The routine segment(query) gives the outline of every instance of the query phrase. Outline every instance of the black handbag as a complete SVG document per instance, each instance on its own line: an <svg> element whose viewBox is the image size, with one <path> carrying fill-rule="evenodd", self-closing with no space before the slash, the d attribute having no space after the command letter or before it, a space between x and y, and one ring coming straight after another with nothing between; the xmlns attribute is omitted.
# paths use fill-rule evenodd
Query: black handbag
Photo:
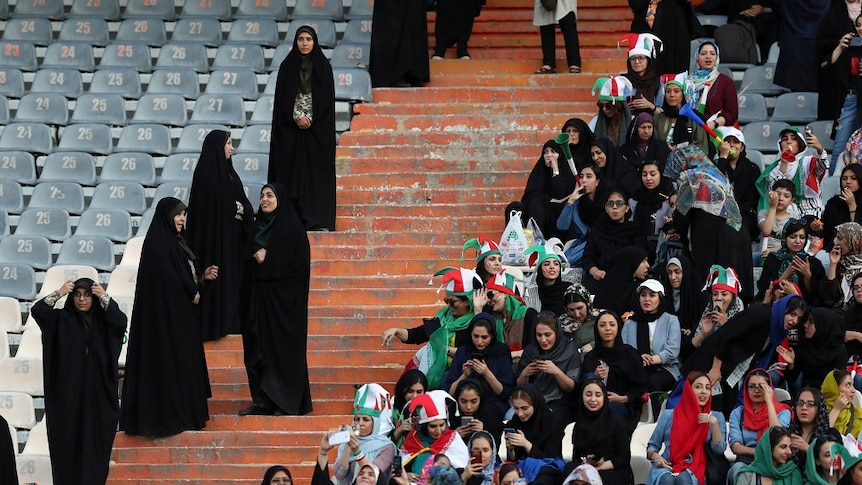
<svg viewBox="0 0 862 485"><path fill-rule="evenodd" d="M704 445L706 454L705 485L722 485L726 484L730 467L730 463L724 454L718 454L713 451L709 442Z"/></svg>
<svg viewBox="0 0 862 485"><path fill-rule="evenodd" d="M549 11L554 11L556 8L557 4L557 0L540 0L540 2L543 7L544 8Z"/></svg>

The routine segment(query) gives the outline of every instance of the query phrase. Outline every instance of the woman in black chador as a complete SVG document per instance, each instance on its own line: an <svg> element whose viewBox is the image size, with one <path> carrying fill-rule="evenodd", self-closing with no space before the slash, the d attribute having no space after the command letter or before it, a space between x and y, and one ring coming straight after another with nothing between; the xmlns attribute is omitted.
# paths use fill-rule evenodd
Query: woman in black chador
<svg viewBox="0 0 862 485"><path fill-rule="evenodd" d="M284 187L279 184L268 184L262 188L257 219L258 229L254 237L248 283L243 286L247 303L243 330L244 359L248 376L252 405L240 411L239 415L303 415L312 411L312 406L307 367L308 301L310 273L310 246L301 221Z"/></svg>
<svg viewBox="0 0 862 485"><path fill-rule="evenodd" d="M280 66L275 90L268 176L268 182L284 184L290 198L295 200L305 228L312 230L335 230L336 193L335 158L336 143L335 120L335 94L332 68L319 45L316 31L311 26L302 26L297 30L292 49Z"/></svg>
<svg viewBox="0 0 862 485"><path fill-rule="evenodd" d="M253 230L253 209L245 194L241 180L230 161L233 145L229 133L221 130L213 130L205 138L199 160L194 172L188 208L189 215L186 227L186 236L190 248L203 264L216 264L222 277L209 284L207 290L201 294L200 313L203 340L216 340L228 334L238 334L240 330L240 320L238 308L239 288L243 272L241 266L246 244Z"/></svg>
<svg viewBox="0 0 862 485"><path fill-rule="evenodd" d="M110 455L119 417L118 384L118 360L126 325L126 316L100 285L89 278L81 278L74 282L68 280L59 288L32 305L31 312L42 331L45 403L48 432L48 439L54 483L105 483L108 476ZM63 309L54 309L54 304L63 296L67 297ZM0 428L0 434L6 433L6 426Z"/></svg>
<svg viewBox="0 0 862 485"><path fill-rule="evenodd" d="M187 430L201 430L209 418L207 400L211 395L197 306L202 288L218 277L218 266L208 266L200 277L195 270L195 255L185 242L183 227L185 221L186 205L178 199L167 197L158 202L152 222L143 244L137 279L122 397L121 428L126 434L153 437L169 436Z"/></svg>

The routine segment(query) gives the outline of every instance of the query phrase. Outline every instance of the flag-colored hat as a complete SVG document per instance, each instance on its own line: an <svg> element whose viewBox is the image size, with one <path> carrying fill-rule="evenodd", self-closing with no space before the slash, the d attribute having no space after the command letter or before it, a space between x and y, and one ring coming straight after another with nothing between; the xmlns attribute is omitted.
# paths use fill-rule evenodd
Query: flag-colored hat
<svg viewBox="0 0 862 485"><path fill-rule="evenodd" d="M797 140L800 146L800 152L805 150L807 146L804 136L800 133L799 128L789 125L780 131L779 136L779 151L780 149L780 141L783 136L787 133L792 133Z"/></svg>
<svg viewBox="0 0 862 485"><path fill-rule="evenodd" d="M516 280L514 276L507 273L503 270L496 274L485 284L485 288L490 291L498 291L508 295L514 296L518 300L523 303L523 300L520 295L520 292L515 284Z"/></svg>
<svg viewBox="0 0 862 485"><path fill-rule="evenodd" d="M706 280L706 284L703 289L718 290L725 290L737 295L741 289L741 285L736 272L732 267L725 268L719 265L712 265Z"/></svg>
<svg viewBox="0 0 862 485"><path fill-rule="evenodd" d="M862 456L859 443L853 437L848 435L844 435L841 444L835 443L830 446L830 453L833 458L839 478L851 472L852 468L862 461Z"/></svg>
<svg viewBox="0 0 862 485"><path fill-rule="evenodd" d="M418 412L418 424L425 424L432 421L448 418L447 401L455 402L454 398L446 392L442 390L432 390L414 397L409 403L409 411L411 415Z"/></svg>
<svg viewBox="0 0 862 485"><path fill-rule="evenodd" d="M475 249L477 252L477 264L488 256L496 254L497 256L502 254L496 242L488 238L481 236L478 237L471 239L464 243L462 250L462 255L460 260L464 261L464 252L468 249Z"/></svg>
<svg viewBox="0 0 862 485"><path fill-rule="evenodd" d="M684 93L686 93L688 89L688 79L687 72L683 72L675 74L664 74L660 76L660 79L662 87L661 90L663 91L667 85L671 84L675 84L679 86Z"/></svg>
<svg viewBox="0 0 862 485"><path fill-rule="evenodd" d="M602 77L597 79L591 90L591 94L595 95L598 90L600 101L625 101L626 98L633 95L634 89L629 79L623 76L617 76L613 77Z"/></svg>
<svg viewBox="0 0 862 485"><path fill-rule="evenodd" d="M562 249L563 245L557 237L548 239L543 245L536 245L529 247L525 253L528 265L532 267L539 267L546 259L554 259L563 264L564 260L567 265L568 262Z"/></svg>
<svg viewBox="0 0 862 485"><path fill-rule="evenodd" d="M369 383L359 387L356 391L353 406L353 415L361 414L379 418L383 412L391 408L390 393L380 385L375 383Z"/></svg>
<svg viewBox="0 0 862 485"><path fill-rule="evenodd" d="M475 290L480 289L484 286L480 277L474 270L462 268L454 268L448 267L435 272L434 276L443 276L443 286L445 286L447 295L454 296L467 296L472 294Z"/></svg>
<svg viewBox="0 0 862 485"><path fill-rule="evenodd" d="M650 58L655 58L657 54L662 52L662 42L660 38L650 33L642 33L640 34L630 33L622 36L618 44L618 50L623 45L629 45L628 57L639 55L643 55Z"/></svg>

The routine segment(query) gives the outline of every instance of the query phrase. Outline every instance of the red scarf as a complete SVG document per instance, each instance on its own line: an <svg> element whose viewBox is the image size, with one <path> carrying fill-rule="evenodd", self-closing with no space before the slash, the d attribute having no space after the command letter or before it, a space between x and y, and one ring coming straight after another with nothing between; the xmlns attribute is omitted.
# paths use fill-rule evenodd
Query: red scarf
<svg viewBox="0 0 862 485"><path fill-rule="evenodd" d="M410 455L411 459L415 455L419 455L423 453L429 453L433 456L440 453L444 453L448 448L452 442L456 433L451 429L447 427L441 436L429 445L424 445L417 429L411 430L406 437L402 445L402 450Z"/></svg>
<svg viewBox="0 0 862 485"><path fill-rule="evenodd" d="M765 402L756 412L750 399L747 387L743 392L744 403L743 404L744 408L743 425L745 429L757 432L757 438L759 442L762 435L770 426L769 422L768 407ZM790 409L787 405L777 402L773 393L772 399L777 415L785 410ZM771 377L768 384L772 387Z"/></svg>
<svg viewBox="0 0 862 485"><path fill-rule="evenodd" d="M697 477L698 483L705 483L706 456L705 445L709 431L709 423L698 423L698 413L709 413L711 408L711 395L703 408L699 404L690 382L686 379L684 384L680 401L673 410L673 419L670 434L670 461L676 474L688 469ZM688 456L691 456L691 463L686 463Z"/></svg>

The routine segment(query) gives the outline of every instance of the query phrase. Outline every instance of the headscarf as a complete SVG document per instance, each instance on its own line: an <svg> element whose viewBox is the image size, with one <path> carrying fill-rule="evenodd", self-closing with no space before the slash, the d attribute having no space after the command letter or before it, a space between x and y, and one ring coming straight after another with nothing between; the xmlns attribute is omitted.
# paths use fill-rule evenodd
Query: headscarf
<svg viewBox="0 0 862 485"><path fill-rule="evenodd" d="M602 172L602 180L605 184L618 181L622 167L622 161L618 146L609 139L604 137L600 137L593 140L591 147L594 146L599 148L605 154L606 160L605 168L601 168ZM625 135L623 135L622 140L625 140ZM589 226L591 223L584 221Z"/></svg>
<svg viewBox="0 0 862 485"><path fill-rule="evenodd" d="M258 249L268 247L270 240L272 228L282 204L289 202L286 200L281 200L279 192L276 188L275 184L265 184L261 190L268 188L272 190L276 197L277 203L277 207L269 213L265 213L262 209L259 209L256 217L257 223L257 231L254 237L254 248ZM285 190L280 194L287 194Z"/></svg>
<svg viewBox="0 0 862 485"><path fill-rule="evenodd" d="M281 465L274 465L269 468L265 473L261 485L269 485L275 474L281 471L285 472L292 481L292 476L289 470L285 467Z"/></svg>
<svg viewBox="0 0 862 485"><path fill-rule="evenodd" d="M470 335L479 321L486 321L490 323L490 327L489 331L491 339L489 345L481 350L477 348L471 339L465 344L466 350L468 355L481 354L485 359L489 359L509 354L510 352L509 347L499 339L499 330L497 321L491 313L481 312L472 318L467 328Z"/></svg>
<svg viewBox="0 0 862 485"><path fill-rule="evenodd" d="M417 382L422 384L425 391L430 390L427 377L423 372L417 369L408 369L400 376L395 385L393 400L393 420L397 419L398 423L392 422L397 428L404 416L403 412L407 402L404 397L408 388Z"/></svg>
<svg viewBox="0 0 862 485"><path fill-rule="evenodd" d="M555 335L554 345L547 351L542 350L536 339L525 348L518 365L519 373L531 362L542 360L552 361L563 373L573 367L580 367L581 359L577 343L566 338L559 320L554 319L553 328ZM541 372L532 376L529 380L534 385L546 396L559 393L559 385L553 375ZM543 325L551 325L550 322L541 321Z"/></svg>
<svg viewBox="0 0 862 485"><path fill-rule="evenodd" d="M637 202L632 216L632 220L643 227L647 227L654 223L658 229L663 222L654 220L652 216L656 213L674 192L674 188L671 180L661 176L659 183L655 188L649 189L644 185L642 179L634 193L632 195L632 199ZM662 162L649 160L641 163L640 169L642 170L649 165L656 165L658 170L661 170Z"/></svg>
<svg viewBox="0 0 862 485"><path fill-rule="evenodd" d="M769 367L776 352L776 348L780 345L785 345L787 340L788 333L784 326L784 318L786 314L788 304L795 298L802 299L802 297L795 295L786 295L772 305L771 310L769 336L769 343L766 351L756 363L754 367L764 369ZM780 357L778 361L784 361Z"/></svg>
<svg viewBox="0 0 862 485"><path fill-rule="evenodd" d="M189 261L195 261L196 258L193 252L187 244L184 237L184 229L177 231L176 227L174 224L173 218L188 208L186 204L177 199L172 199L176 202L167 214L167 222L170 233L174 234L174 236L178 244Z"/></svg>
<svg viewBox="0 0 862 485"><path fill-rule="evenodd" d="M579 283L572 283L563 294L564 302L569 295L577 295L585 304L587 308L584 322L575 322L566 312L558 318L558 320L563 331L568 334L572 334L576 332L582 324L597 316L598 312L593 306L593 296L586 287Z"/></svg>
<svg viewBox="0 0 862 485"><path fill-rule="evenodd" d="M613 386L615 375L626 381L627 389L612 389L618 394L626 394L631 397L628 406L640 408L640 402L631 402L633 397L640 398L642 393L647 390L647 376L640 355L635 348L623 342L622 337L622 323L618 317L610 312L606 313L614 316L618 327L615 339L611 347L605 347L599 333L598 321L604 314L599 314L594 330L595 346L584 358L585 362L604 362L609 368L612 374L607 381Z"/></svg>
<svg viewBox="0 0 862 485"><path fill-rule="evenodd" d="M510 350L521 350L523 342L521 341L523 337L523 322L517 325L506 327L507 323L519 321L523 320L529 307L521 301L518 297L507 294L505 298L504 308L500 318L496 318L498 333L498 337L502 335L505 336L505 340L509 345ZM498 332L502 328L503 332Z"/></svg>
<svg viewBox="0 0 862 485"><path fill-rule="evenodd" d="M472 445L477 436L483 436L487 438L491 444L492 450L491 459L488 464L483 468L481 476L482 480L481 485L494 485L494 474L496 466L497 452L497 445L495 439L488 431L481 430L473 433L467 445L468 450L472 450Z"/></svg>
<svg viewBox="0 0 862 485"><path fill-rule="evenodd" d="M792 460L789 460L785 463L777 467L774 464L772 453L772 445L767 433L765 439L759 439L755 449L754 459L753 463L743 466L738 473L749 472L774 479L773 480L773 485L802 485L802 478L798 468Z"/></svg>
<svg viewBox="0 0 862 485"><path fill-rule="evenodd" d="M819 451L822 451L822 447L828 445L828 442L842 444L842 438L835 429L830 429L831 432L820 436L810 444L807 451L804 469L808 484L815 485L830 485L830 483L821 476L820 468L817 463ZM839 474L839 467L837 467L832 471L836 474Z"/></svg>
<svg viewBox="0 0 862 485"><path fill-rule="evenodd" d="M573 127L577 129L579 134L579 140L577 144L570 144L570 149L578 172L587 164L591 161L590 147L594 138L594 134L586 122L578 118L570 118L564 124L560 130L564 133L567 127ZM565 156L559 161L565 163Z"/></svg>
<svg viewBox="0 0 862 485"><path fill-rule="evenodd" d="M827 251L831 250L833 244L835 227L844 222L848 222L854 220L851 216L847 202L841 198L840 192L827 201L821 217L823 225L822 231L823 249ZM856 177L860 184L860 189L852 193L858 207L862 207L862 165L854 163L846 166L842 169L841 174L843 176L845 172L852 172Z"/></svg>
<svg viewBox="0 0 862 485"><path fill-rule="evenodd" d="M594 411L588 409L580 395L578 401L578 413L573 432L572 442L576 444L577 448L583 450L594 450L606 444L609 436L613 436L614 430L622 424L620 418L611 408L608 398L608 389L601 379L595 377L585 380L580 388L584 389L591 384L599 385L605 397L601 409Z"/></svg>
<svg viewBox="0 0 862 485"><path fill-rule="evenodd" d="M638 266L649 256L647 250L639 246L627 246L618 251L606 271L605 277L601 282L602 291L597 292L594 303L597 307L611 309L619 314L636 309L633 303L635 299L634 293L639 283L633 275Z"/></svg>
<svg viewBox="0 0 862 485"><path fill-rule="evenodd" d="M353 465L352 475L348 477L351 484L355 481L361 468L359 465L359 459L367 459L370 463L385 450L390 448L393 452L393 456L397 452L395 445L385 434L381 434L381 428L382 424L380 416L368 415L372 420L373 424L371 433L366 436L356 436L360 450L360 456L353 455L347 443L342 444L338 449L336 463L342 463L342 459L345 454L348 456L348 466Z"/></svg>
<svg viewBox="0 0 862 485"><path fill-rule="evenodd" d="M653 103L656 101L656 96L661 86L660 77L655 69L655 59L647 55L647 67L643 74L636 73L632 68L631 61L627 59L627 71L624 76L628 78L635 90L634 95L636 97L643 95L644 98Z"/></svg>
<svg viewBox="0 0 862 485"><path fill-rule="evenodd" d="M687 97L688 103L700 113L704 113L708 94L711 88L720 74L718 69L720 58L719 49L715 42L709 41L705 41L700 44L695 51L694 56L696 60L702 48L706 45L711 45L715 48L716 54L716 62L712 69L702 69L698 64L698 69L694 70L689 76L689 80L693 86L693 88Z"/></svg>
<svg viewBox="0 0 862 485"><path fill-rule="evenodd" d="M673 473L679 473L687 469L691 471L700 483L705 483L706 459L705 445L710 429L709 423L698 423L698 414L711 412L711 395L703 407L699 404L691 383L687 377L683 383L681 398L673 411L670 433L670 461L673 465Z"/></svg>
<svg viewBox="0 0 862 485"><path fill-rule="evenodd" d="M779 250L772 253L781 262L777 273L779 275L783 275L785 271L792 263L793 258L797 253L791 253L787 245L787 237L792 234L799 231L800 229L805 231L806 239L808 235L808 225L804 219L800 221L796 220L792 220L785 225L783 231L781 239L781 246ZM799 284L799 276L794 272L788 279L795 283Z"/></svg>
<svg viewBox="0 0 862 485"><path fill-rule="evenodd" d="M460 475L457 472L453 467L444 465L432 466L428 471L428 483L431 485L463 485Z"/></svg>
<svg viewBox="0 0 862 485"><path fill-rule="evenodd" d="M617 114L616 115L619 119L618 129L612 132L608 117L605 113L603 109L599 108L596 119L594 137L602 137L615 138L617 143L623 143L628 132L632 116L627 103L623 101L611 101L614 106L614 110Z"/></svg>
<svg viewBox="0 0 862 485"><path fill-rule="evenodd" d="M817 412L814 423L814 429L811 435L811 442L831 428L829 421L829 414L826 403L819 389L812 387L802 387L797 394L797 400L804 391L811 392L817 405ZM803 432L802 425L799 421L798 415L794 412L789 428L792 433L797 434L801 436Z"/></svg>
<svg viewBox="0 0 862 485"><path fill-rule="evenodd" d="M743 393L743 425L745 429L756 432L759 441L769 427L769 416L766 403L763 403L757 411L750 399L748 390L744 388ZM767 381L769 386L773 387L772 380L768 373L763 368L757 368L749 372L743 384L747 385L750 377L757 373L757 377L764 377ZM790 409L786 404L778 403L773 393L772 398L776 413L779 414L784 411Z"/></svg>
<svg viewBox="0 0 862 485"><path fill-rule="evenodd" d="M842 271L842 276L841 287L843 291L845 306L852 298L852 284L853 276L862 270L862 226L855 222L846 222L835 227L835 234L846 242L850 253L846 255L842 255L838 265Z"/></svg>
<svg viewBox="0 0 862 485"><path fill-rule="evenodd" d="M563 485L568 485L575 481L583 481L590 485L604 485L600 474L596 468L588 464L584 464L575 468L563 481Z"/></svg>
<svg viewBox="0 0 862 485"><path fill-rule="evenodd" d="M68 313L76 315L80 318L84 325L84 332L88 336L95 317L101 313L101 306L96 296L92 294L92 288L94 281L89 278L80 278L73 283L74 285L73 293L67 296L64 306L64 310ZM91 294L91 300L92 304L90 310L86 313L78 311L74 303L74 289L82 288Z"/></svg>
<svg viewBox="0 0 862 485"><path fill-rule="evenodd" d="M318 48L318 41L316 31L311 27L307 25L303 25L296 31L292 49L298 53L300 59L299 92L305 94L312 92L313 64L313 56L314 48ZM311 35L314 42L313 50L308 54L304 55L298 52L298 38L301 33L307 33Z"/></svg>
<svg viewBox="0 0 862 485"><path fill-rule="evenodd" d="M862 429L862 408L857 407L852 402L841 410L833 425L842 434L850 434L857 437ZM826 403L827 410L831 412L837 399L840 395L839 384L835 377L835 370L827 374L821 386L821 392Z"/></svg>
<svg viewBox="0 0 862 485"><path fill-rule="evenodd" d="M800 338L799 345L795 348L797 362L806 373L817 375L818 370L822 372L827 369L832 369L837 362L847 362L847 350L844 343L845 328L841 316L832 309L822 308L811 308L811 317L814 321L815 333L810 339L805 337L804 332L800 332Z"/></svg>
<svg viewBox="0 0 862 485"><path fill-rule="evenodd" d="M701 308L704 298L702 289L704 281L698 275L691 260L683 254L669 259L665 265L665 271L660 274L660 279L665 288L664 308L666 312L677 316L681 326L690 330L695 330L701 317ZM678 266L682 272L681 285L679 289L675 289L671 286L666 269L672 264Z"/></svg>
<svg viewBox="0 0 862 485"><path fill-rule="evenodd" d="M734 195L732 186L726 177L712 162L703 151L694 144L673 150L668 158L663 175L676 183L678 197L675 209L683 215L687 215L688 211L695 208L724 219L728 225L738 232L742 226L742 220L740 210Z"/></svg>
<svg viewBox="0 0 862 485"><path fill-rule="evenodd" d="M566 195L571 194L574 190L575 185L574 176L559 145L553 140L549 140L544 143L537 163L534 166L529 176L524 192L524 197L533 193L543 194L544 200L549 200L553 198L551 183L554 177L551 168L545 165L544 156L545 149L550 148L559 154L558 162L559 176L562 181L566 182Z"/></svg>
<svg viewBox="0 0 862 485"><path fill-rule="evenodd" d="M631 125L630 131L629 140L639 157L643 157L647 149L650 140L641 140L637 133L640 126L646 123L654 124L654 120L653 115L647 112L642 112L637 114L634 121Z"/></svg>

